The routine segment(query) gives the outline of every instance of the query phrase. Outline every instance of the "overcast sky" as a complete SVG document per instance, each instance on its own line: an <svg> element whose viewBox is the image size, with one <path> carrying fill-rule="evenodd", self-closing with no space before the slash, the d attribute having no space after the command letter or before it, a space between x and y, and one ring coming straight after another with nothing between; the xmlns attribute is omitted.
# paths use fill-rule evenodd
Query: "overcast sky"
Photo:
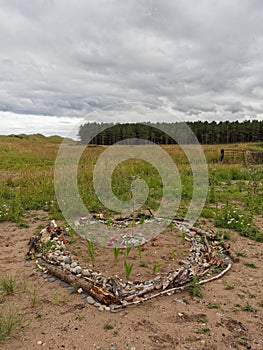
<svg viewBox="0 0 263 350"><path fill-rule="evenodd" d="M0 134L40 132L47 135L55 134L66 135L71 128L87 121L130 121L225 120L263 119L263 0L257 0L115 0L33 0L29 1L13 0L0 0ZM116 114L114 106L110 107L110 114L101 109L118 103ZM131 105L125 102L138 102Z"/></svg>

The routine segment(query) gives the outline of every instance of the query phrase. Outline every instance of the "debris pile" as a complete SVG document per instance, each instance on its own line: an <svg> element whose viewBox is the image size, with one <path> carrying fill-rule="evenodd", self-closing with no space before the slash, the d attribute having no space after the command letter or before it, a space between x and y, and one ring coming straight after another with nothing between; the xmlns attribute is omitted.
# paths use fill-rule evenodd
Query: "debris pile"
<svg viewBox="0 0 263 350"><path fill-rule="evenodd" d="M87 302L103 309L114 312L126 306L141 303L161 295L170 295L179 290L184 290L189 282L193 281L194 275L200 285L221 277L230 269L235 259L234 255L224 243L219 245L214 235L197 228L187 227L181 223L173 220L174 224L184 233L185 238L190 244L189 254L181 262L180 266L175 270L168 273L158 275L152 279L141 281L124 281L117 276L105 276L99 272L82 266L76 261L74 261L68 249L68 243L66 235L53 219L37 236L31 236L29 243L29 250L27 254L27 259L34 259L37 267L40 271L40 275L45 276L51 276L59 282L72 286L82 295L87 298ZM126 237L125 242L137 246L138 237ZM216 270L216 275L211 271ZM218 267L214 270L210 267Z"/></svg>

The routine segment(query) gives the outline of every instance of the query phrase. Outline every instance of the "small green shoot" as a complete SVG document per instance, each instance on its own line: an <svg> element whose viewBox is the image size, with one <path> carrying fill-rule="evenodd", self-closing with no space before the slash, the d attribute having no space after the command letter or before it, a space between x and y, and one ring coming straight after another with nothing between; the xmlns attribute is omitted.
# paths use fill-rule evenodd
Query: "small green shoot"
<svg viewBox="0 0 263 350"><path fill-rule="evenodd" d="M125 255L128 256L132 249L132 246L127 246L125 250Z"/></svg>
<svg viewBox="0 0 263 350"><path fill-rule="evenodd" d="M130 275L132 271L133 265L126 262L128 261L124 260L124 266L126 278L128 280Z"/></svg>
<svg viewBox="0 0 263 350"><path fill-rule="evenodd" d="M114 256L116 263L118 260L119 254L121 250L120 247L114 247L113 250Z"/></svg>
<svg viewBox="0 0 263 350"><path fill-rule="evenodd" d="M95 257L94 248L94 244L93 241L87 240L86 241L86 245L88 249L89 254L91 259L92 264L94 267Z"/></svg>
<svg viewBox="0 0 263 350"><path fill-rule="evenodd" d="M140 259L142 258L143 247L142 246L138 246L137 249Z"/></svg>
<svg viewBox="0 0 263 350"><path fill-rule="evenodd" d="M152 266L152 271L155 275L160 268L161 266L161 264L157 263Z"/></svg>

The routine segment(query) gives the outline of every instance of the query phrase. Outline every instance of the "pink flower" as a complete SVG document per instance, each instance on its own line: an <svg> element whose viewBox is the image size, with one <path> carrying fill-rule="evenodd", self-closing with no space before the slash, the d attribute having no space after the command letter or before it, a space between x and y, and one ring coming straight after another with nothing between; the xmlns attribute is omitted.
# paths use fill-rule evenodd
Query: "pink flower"
<svg viewBox="0 0 263 350"><path fill-rule="evenodd" d="M155 247L158 246L159 246L161 245L160 241L152 241L151 245Z"/></svg>
<svg viewBox="0 0 263 350"><path fill-rule="evenodd" d="M112 241L108 241L107 244L107 246L109 246L113 245L113 242Z"/></svg>

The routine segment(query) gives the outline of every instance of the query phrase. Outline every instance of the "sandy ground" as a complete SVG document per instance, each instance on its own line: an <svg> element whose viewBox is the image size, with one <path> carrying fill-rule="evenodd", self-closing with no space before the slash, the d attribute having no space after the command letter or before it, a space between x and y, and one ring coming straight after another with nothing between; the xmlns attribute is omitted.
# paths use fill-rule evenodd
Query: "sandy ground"
<svg viewBox="0 0 263 350"><path fill-rule="evenodd" d="M31 267L27 267L24 258L30 236L39 230L39 225L48 223L44 213L38 213L27 219L30 228L19 228L13 223L0 223L1 254L0 258L1 274L10 273L15 274L18 287L16 293L10 296L0 295L0 312L17 309L23 316L23 327L15 337L0 343L0 350L23 349L45 349L90 350L95 349L108 350L112 347L118 350L134 349L138 350L185 349L263 349L263 308L261 304L263 300L262 289L263 245L242 237L232 231L230 243L233 251L242 254L239 262L235 264L228 274L220 279L205 285L202 291L204 298L193 297L187 292L178 293L170 296L160 297L141 305L128 308L117 313L101 312L89 304L76 293L72 294L55 283L48 282L39 276L37 271ZM253 307L254 311L246 311L241 309L247 305ZM245 262L256 264L256 268L244 266ZM112 329L104 329L107 324L111 325Z"/></svg>

